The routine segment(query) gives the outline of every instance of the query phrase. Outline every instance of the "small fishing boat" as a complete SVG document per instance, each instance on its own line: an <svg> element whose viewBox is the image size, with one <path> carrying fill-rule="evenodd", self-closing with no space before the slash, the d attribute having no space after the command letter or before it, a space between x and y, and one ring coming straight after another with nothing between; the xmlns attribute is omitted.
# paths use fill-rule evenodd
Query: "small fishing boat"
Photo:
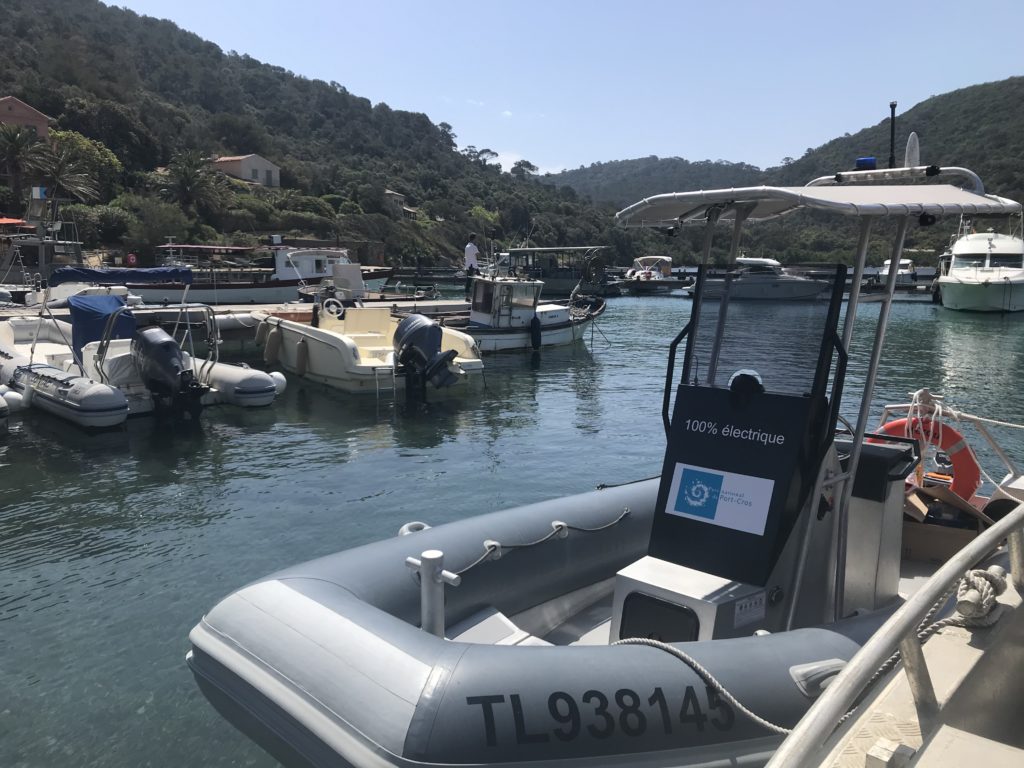
<svg viewBox="0 0 1024 768"><path fill-rule="evenodd" d="M739 256L734 260L738 268L730 271L725 277L708 279L705 288L705 299L720 299L728 293L729 299L780 301L801 301L819 298L828 290L830 282L788 273L778 261L774 259ZM692 296L695 290L691 288L687 292Z"/></svg>
<svg viewBox="0 0 1024 768"><path fill-rule="evenodd" d="M185 266L193 272L193 282L189 284L188 300L212 305L257 303L270 304L298 300L300 288L313 284L331 276L334 264L351 264L347 249L308 249L274 248L269 256L259 257L249 248L239 247L171 244L158 247L164 254L162 258L167 266ZM184 285L173 280L160 284L129 282L127 287L147 304L166 303L181 293ZM368 279L385 276L390 272L390 268L360 267Z"/></svg>
<svg viewBox="0 0 1024 768"><path fill-rule="evenodd" d="M866 443L868 419L896 280L892 274L872 328L878 328L857 388L860 402L856 424L840 432L840 404L858 307L855 295L842 311L846 267L836 266L825 300L811 306L803 319L814 347L777 365L779 354L798 334L765 323L765 345L736 342L730 323L749 323L750 312L730 313L729 301L704 302L704 270L699 271L690 318L669 346L662 411L667 446L660 477L475 517L433 528L419 521L404 526L398 536L291 567L240 588L217 604L191 631L188 662L204 694L228 719L287 764L377 766L750 766L763 764L790 729L915 588L914 576L936 566L903 560L904 480L918 465L917 442L884 435ZM966 211L1016 212L1019 203L945 184L891 184L892 180L945 180L959 169L916 168L825 176L806 187L706 190L649 197L616 214L619 225L661 227L700 223L706 227L704 263L710 255L716 222L734 223L730 254L736 256L743 222L770 219L804 208L852 218L861 225L852 291L858 292L874 221L894 217L893 257L898 259L911 220ZM1010 497L1024 486L1019 472L999 486ZM676 370L676 351L685 342L681 366Z"/></svg>
<svg viewBox="0 0 1024 768"><path fill-rule="evenodd" d="M547 296L566 297L579 288L579 293L597 296L618 295L619 291L607 277L601 252L606 246L580 246L576 247L517 247L498 254L493 264L482 266L480 271L543 280Z"/></svg>
<svg viewBox="0 0 1024 768"><path fill-rule="evenodd" d="M464 390L473 380L481 380L483 368L479 349L472 337L454 329L443 328L436 322L416 313L403 318L393 316L390 307L340 307L330 305L321 312L316 304L312 324L306 324L258 312L251 315L259 324L256 330L256 343L263 351L264 361L295 375L347 392L378 394L407 390L407 396L423 395L428 382L437 390Z"/></svg>
<svg viewBox="0 0 1024 768"><path fill-rule="evenodd" d="M544 288L543 281L518 277L499 277L483 275L474 277L469 314L447 315L441 320L446 327L459 329L472 336L481 352L493 352L530 349L536 350L542 347L570 344L582 339L587 327L604 312L606 305L603 298L572 295L565 303L541 302L541 295Z"/></svg>
<svg viewBox="0 0 1024 768"><path fill-rule="evenodd" d="M1024 240L1020 235L1020 218L1014 231L1008 234L997 233L990 229L986 232L974 232L970 218L961 222L957 237L950 249L947 263L943 264L937 283L938 293L943 306L952 310L984 312L1014 312L1024 310Z"/></svg>

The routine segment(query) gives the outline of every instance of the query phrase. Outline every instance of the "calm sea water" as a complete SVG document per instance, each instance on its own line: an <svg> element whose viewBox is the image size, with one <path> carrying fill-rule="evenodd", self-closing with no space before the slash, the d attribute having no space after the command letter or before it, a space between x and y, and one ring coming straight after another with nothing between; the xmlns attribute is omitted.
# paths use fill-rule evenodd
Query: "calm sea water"
<svg viewBox="0 0 1024 768"><path fill-rule="evenodd" d="M200 695L184 662L188 632L205 611L228 592L275 569L394 534L403 522L416 519L434 524L659 473L664 447L660 410L667 345L689 317L690 300L673 297L612 299L598 331L574 348L487 358L487 389L470 398L440 402L411 412L389 401L350 397L291 379L285 396L269 408L250 412L226 407L207 409L200 430L167 430L148 420L133 421L124 431L87 436L41 414L15 419L0 443L0 765L10 768L45 766L270 766L273 761L223 721ZM1024 421L1024 316L961 315L921 302L894 305L875 401L878 408L926 385L963 409L1003 420ZM779 350L776 331L795 342L801 307L745 305L739 340L752 348ZM844 411L854 417L865 361L855 358L870 343L879 306L862 304ZM1003 445L1024 458L1022 433L999 432ZM988 468L998 469L992 455L974 441ZM776 375L785 374L787 357L778 350Z"/></svg>

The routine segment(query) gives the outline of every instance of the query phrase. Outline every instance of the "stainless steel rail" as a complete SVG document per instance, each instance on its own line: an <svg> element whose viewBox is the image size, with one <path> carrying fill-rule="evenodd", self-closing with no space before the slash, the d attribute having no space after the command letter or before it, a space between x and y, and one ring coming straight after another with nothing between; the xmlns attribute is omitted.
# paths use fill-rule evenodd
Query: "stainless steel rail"
<svg viewBox="0 0 1024 768"><path fill-rule="evenodd" d="M918 626L932 607L963 574L997 546L1004 538L1008 539L1012 582L1019 593L1024 591L1024 504L1019 503L1012 511L981 534L949 560L880 628L843 669L793 730L773 756L765 768L800 768L820 765L823 748L845 715L877 671L898 646L903 652L904 665L924 732L940 711L916 634Z"/></svg>

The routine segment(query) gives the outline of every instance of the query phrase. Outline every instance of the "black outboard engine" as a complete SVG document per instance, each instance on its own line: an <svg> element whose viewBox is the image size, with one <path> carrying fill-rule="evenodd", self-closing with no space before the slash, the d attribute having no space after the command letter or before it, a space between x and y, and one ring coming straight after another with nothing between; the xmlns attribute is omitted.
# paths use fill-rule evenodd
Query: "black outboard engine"
<svg viewBox="0 0 1024 768"><path fill-rule="evenodd" d="M438 323L418 314L410 314L399 323L393 336L393 346L396 360L405 368L407 398L424 395L427 381L437 389L448 388L457 382L464 372L452 364L457 354L455 350L441 351L442 329Z"/></svg>
<svg viewBox="0 0 1024 768"><path fill-rule="evenodd" d="M208 387L196 381L193 371L186 366L180 346L163 328L152 326L135 332L132 338L131 351L132 359L144 384L150 391L158 408L171 409L176 414L186 413L196 419L202 407L201 398L209 391Z"/></svg>

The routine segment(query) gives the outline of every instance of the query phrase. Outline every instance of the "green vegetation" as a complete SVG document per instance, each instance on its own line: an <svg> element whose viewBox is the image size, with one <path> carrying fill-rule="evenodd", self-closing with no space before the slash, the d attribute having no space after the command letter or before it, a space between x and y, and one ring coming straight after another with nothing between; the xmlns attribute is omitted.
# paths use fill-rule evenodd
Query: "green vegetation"
<svg viewBox="0 0 1024 768"><path fill-rule="evenodd" d="M659 233L618 230L612 215L621 204L659 192L765 183L801 184L811 177L851 166L853 158L867 154L888 157L888 121L806 152L801 158L764 171L743 163L648 158L597 164L560 174L541 176L527 159L503 170L493 149L459 147L453 126L350 94L342 85L307 79L246 56L227 52L174 25L90 0L7 0L1 27L0 95L13 95L54 118L51 143L36 142L27 131L0 127L0 212L23 213L30 184L41 183L56 191L88 245L128 246L147 258L171 234L180 240L254 243L269 232L342 244L376 243L389 263L457 264L468 231L478 231L486 249L526 243L545 246L601 244L612 246L611 260L625 265L638 254L664 253L690 264L699 248L699 234L688 230L669 240ZM899 147L911 128L920 134L926 162L971 166L1001 195L1023 198L1024 77L931 98L900 117ZM794 242L773 225L751 228L745 251L789 261L825 261L848 255L851 234L806 216ZM211 156L258 153L281 167L281 189L271 189L226 177L206 162ZM948 229L914 230L909 247L934 248L947 240ZM404 195L403 206L388 191Z"/></svg>

